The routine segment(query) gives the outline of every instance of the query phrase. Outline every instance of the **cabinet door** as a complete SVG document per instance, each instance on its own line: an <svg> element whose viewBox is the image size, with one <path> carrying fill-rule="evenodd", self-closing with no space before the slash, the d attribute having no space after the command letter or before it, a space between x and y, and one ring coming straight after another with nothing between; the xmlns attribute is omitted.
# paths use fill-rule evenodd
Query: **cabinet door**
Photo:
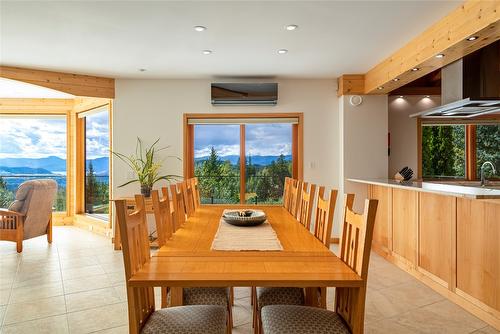
<svg viewBox="0 0 500 334"><path fill-rule="evenodd" d="M392 211L392 236L393 252L407 260L413 264L417 263L417 252L416 248L418 231L417 232L418 220L418 193L415 191L394 188L392 194L393 198Z"/></svg>
<svg viewBox="0 0 500 334"><path fill-rule="evenodd" d="M427 272L437 282L449 288L452 277L451 272L452 270L451 265L452 251L451 246L453 235L452 227L455 221L456 209L456 198L454 197L421 192L420 195L419 229L419 266Z"/></svg>
<svg viewBox="0 0 500 334"><path fill-rule="evenodd" d="M373 239L372 244L373 248L387 253L391 250L389 245L391 232L390 233L391 215L392 193L392 188L381 186L377 186L371 185L369 191L370 199L378 199L378 203L373 234Z"/></svg>
<svg viewBox="0 0 500 334"><path fill-rule="evenodd" d="M464 199L460 198L457 202L457 288L496 310L500 310L500 202Z"/></svg>

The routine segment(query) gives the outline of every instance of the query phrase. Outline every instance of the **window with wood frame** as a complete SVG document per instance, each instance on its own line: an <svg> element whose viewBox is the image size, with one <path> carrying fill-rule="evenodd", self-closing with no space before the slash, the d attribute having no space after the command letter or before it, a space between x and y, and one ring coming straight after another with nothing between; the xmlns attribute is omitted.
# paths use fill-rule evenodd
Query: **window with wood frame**
<svg viewBox="0 0 500 334"><path fill-rule="evenodd" d="M286 114L190 114L184 117L185 146L184 151L184 177L195 177L199 178L201 202L207 204L231 203L252 204L280 204L282 200L283 186L285 177L302 178L302 114L298 113Z"/></svg>
<svg viewBox="0 0 500 334"><path fill-rule="evenodd" d="M425 120L419 122L419 146L420 174L424 179L455 179L476 180L480 179L480 169L484 162L489 161L499 170L500 166L500 124L499 120L475 121L446 120L438 121ZM496 174L489 167L484 169L486 178L500 179L500 175Z"/></svg>

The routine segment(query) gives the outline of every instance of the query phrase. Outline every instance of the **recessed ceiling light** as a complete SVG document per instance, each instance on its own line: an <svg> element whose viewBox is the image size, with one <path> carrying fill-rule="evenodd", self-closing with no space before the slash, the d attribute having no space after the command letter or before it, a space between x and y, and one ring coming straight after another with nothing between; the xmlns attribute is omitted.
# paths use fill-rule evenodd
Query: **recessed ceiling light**
<svg viewBox="0 0 500 334"><path fill-rule="evenodd" d="M205 55L209 55L212 54L212 50L204 50L201 52Z"/></svg>
<svg viewBox="0 0 500 334"><path fill-rule="evenodd" d="M430 95L425 95L425 98L430 98Z"/></svg>
<svg viewBox="0 0 500 334"><path fill-rule="evenodd" d="M195 26L194 29L195 31L202 32L208 29L204 26Z"/></svg>
<svg viewBox="0 0 500 334"><path fill-rule="evenodd" d="M471 36L466 39L468 41L473 41L477 39L479 37L475 36Z"/></svg>
<svg viewBox="0 0 500 334"><path fill-rule="evenodd" d="M399 98L403 98L405 97L401 95L399 96L397 97Z"/></svg>
<svg viewBox="0 0 500 334"><path fill-rule="evenodd" d="M393 81L396 82L400 80L399 78L394 78Z"/></svg>
<svg viewBox="0 0 500 334"><path fill-rule="evenodd" d="M438 54L434 57L439 58L444 58L445 55L443 54Z"/></svg>
<svg viewBox="0 0 500 334"><path fill-rule="evenodd" d="M288 50L286 49L280 49L276 52L278 52L278 54L284 54L288 53Z"/></svg>
<svg viewBox="0 0 500 334"><path fill-rule="evenodd" d="M139 72L143 72L148 71L144 68L142 68L138 69Z"/></svg>
<svg viewBox="0 0 500 334"><path fill-rule="evenodd" d="M413 68L412 67L411 71L415 71L413 72L418 71L421 69L417 67Z"/></svg>
<svg viewBox="0 0 500 334"><path fill-rule="evenodd" d="M376 89L381 90L385 88L382 86L380 86Z"/></svg>
<svg viewBox="0 0 500 334"><path fill-rule="evenodd" d="M298 27L298 25L288 25L284 28L286 28L286 30L291 31L296 30Z"/></svg>

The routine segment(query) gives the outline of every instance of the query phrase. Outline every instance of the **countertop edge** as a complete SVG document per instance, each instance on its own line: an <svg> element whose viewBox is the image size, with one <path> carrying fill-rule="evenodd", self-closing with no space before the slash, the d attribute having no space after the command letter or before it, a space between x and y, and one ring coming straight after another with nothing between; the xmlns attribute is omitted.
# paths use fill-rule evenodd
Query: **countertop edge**
<svg viewBox="0 0 500 334"><path fill-rule="evenodd" d="M472 199L500 199L500 194L473 194L444 189L430 189L422 188L421 184L429 184L434 185L437 183L421 182L414 182L410 185L391 183L392 182L398 182L390 179L368 179L348 178L346 180L351 182L383 186L394 188L417 191L422 192L432 193L457 197ZM471 188L475 189L477 188L455 185L439 184L445 188L457 187L461 187L469 189Z"/></svg>

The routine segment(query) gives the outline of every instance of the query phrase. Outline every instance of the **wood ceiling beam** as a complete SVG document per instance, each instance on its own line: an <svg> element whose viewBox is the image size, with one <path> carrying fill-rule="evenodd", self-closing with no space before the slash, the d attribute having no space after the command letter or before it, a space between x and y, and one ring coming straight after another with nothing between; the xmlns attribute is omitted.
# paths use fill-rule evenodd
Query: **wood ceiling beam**
<svg viewBox="0 0 500 334"><path fill-rule="evenodd" d="M60 114L64 115L73 110L74 104L74 99L57 99L49 98L51 99L37 98L0 98L0 114Z"/></svg>
<svg viewBox="0 0 500 334"><path fill-rule="evenodd" d="M389 57L364 74L364 94L386 94L459 59L500 39L500 0L467 0L463 4L408 43ZM471 36L476 36L477 40L471 41L465 40ZM444 58L435 58L439 54L444 54ZM339 96L346 92L339 89ZM419 68L419 71L412 71L413 68ZM392 81L396 78L400 80Z"/></svg>
<svg viewBox="0 0 500 334"><path fill-rule="evenodd" d="M337 96L348 95L364 94L364 89L365 79L364 75L354 74L345 74L338 78L338 85Z"/></svg>
<svg viewBox="0 0 500 334"><path fill-rule="evenodd" d="M77 96L107 98L114 98L115 94L114 79L110 78L92 76L58 72L38 70L28 69L16 67L0 66L0 77L24 82L56 90Z"/></svg>

